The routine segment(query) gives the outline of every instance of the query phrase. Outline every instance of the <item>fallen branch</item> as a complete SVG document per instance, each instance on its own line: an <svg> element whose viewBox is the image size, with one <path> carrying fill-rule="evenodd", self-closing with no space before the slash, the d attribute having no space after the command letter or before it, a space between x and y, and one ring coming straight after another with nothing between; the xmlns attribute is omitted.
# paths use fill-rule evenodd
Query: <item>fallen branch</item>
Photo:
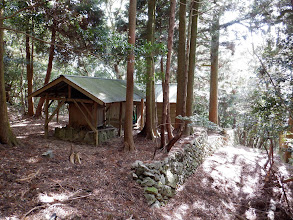
<svg viewBox="0 0 293 220"><path fill-rule="evenodd" d="M181 137L183 132L181 131L183 130L180 130L177 135L173 138L171 140L165 147L165 148L167 151L168 153L171 149L180 138Z"/></svg>
<svg viewBox="0 0 293 220"><path fill-rule="evenodd" d="M24 220L26 217L27 216L32 212L35 210L39 209L40 208L45 208L49 207L47 208L57 205L63 205L65 204L57 203L56 204L48 205L49 204L38 206L37 206L31 209L26 213L25 213L21 219L22 220Z"/></svg>
<svg viewBox="0 0 293 220"><path fill-rule="evenodd" d="M30 174L26 177L21 179L16 179L16 181L20 182L30 180L34 178L40 173L40 169L35 173Z"/></svg>
<svg viewBox="0 0 293 220"><path fill-rule="evenodd" d="M280 181L283 183L293 182L293 178L290 178L288 179Z"/></svg>

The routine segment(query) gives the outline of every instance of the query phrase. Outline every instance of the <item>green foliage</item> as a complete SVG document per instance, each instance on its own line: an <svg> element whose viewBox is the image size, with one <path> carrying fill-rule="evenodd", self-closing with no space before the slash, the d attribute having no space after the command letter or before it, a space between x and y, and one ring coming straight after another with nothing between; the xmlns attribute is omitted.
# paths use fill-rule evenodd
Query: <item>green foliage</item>
<svg viewBox="0 0 293 220"><path fill-rule="evenodd" d="M180 115L176 117L178 119L182 121L184 121L188 122L188 126L199 126L209 129L207 130L215 131L219 132L222 131L222 128L221 128L216 124L210 121L209 121L207 117L199 116L201 115L194 114L194 115L190 117L184 116L186 117L183 117Z"/></svg>

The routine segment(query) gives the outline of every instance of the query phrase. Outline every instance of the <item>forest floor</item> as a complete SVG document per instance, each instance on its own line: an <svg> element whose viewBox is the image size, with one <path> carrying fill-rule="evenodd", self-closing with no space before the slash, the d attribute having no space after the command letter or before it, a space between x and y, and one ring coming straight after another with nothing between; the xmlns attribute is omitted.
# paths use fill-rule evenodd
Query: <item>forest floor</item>
<svg viewBox="0 0 293 220"><path fill-rule="evenodd" d="M0 145L0 219L49 219L55 212L59 219L173 219L289 219L287 199L292 209L293 205L293 182L285 184L285 195L273 177L266 184L264 165L266 161L266 154L259 150L238 146L229 146L218 149L214 155L208 158L184 184L179 187L176 194L165 207L157 208L149 208L143 194L143 190L132 178L131 164L136 160L146 161L151 160L156 144L134 134L134 139L137 150L133 153L122 152L123 138L116 138L98 147L91 145L62 141L53 137L53 128L58 126L65 125L65 121L50 123L49 139L44 139L43 125L44 119L23 118L14 114L10 114L11 126L22 145L11 147ZM293 173L293 168L286 164L284 165L276 155L275 162L275 172L286 179ZM71 146L81 153L82 163L79 165L71 164L68 159ZM52 151L53 157L45 157L41 155L48 150Z"/></svg>

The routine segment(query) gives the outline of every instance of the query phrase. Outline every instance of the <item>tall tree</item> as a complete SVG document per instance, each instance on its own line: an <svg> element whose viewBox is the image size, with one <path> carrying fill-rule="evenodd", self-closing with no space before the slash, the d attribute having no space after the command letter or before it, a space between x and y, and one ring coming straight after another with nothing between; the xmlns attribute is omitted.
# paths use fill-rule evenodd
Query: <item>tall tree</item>
<svg viewBox="0 0 293 220"><path fill-rule="evenodd" d="M147 58L146 56L147 64L147 71L146 98L146 122L145 127L146 137L149 139L154 139L154 127L155 119L154 114L155 116L155 111L154 104L155 106L154 93L154 61L152 48L150 47L150 49L147 53ZM148 12L147 33L147 42L150 44L148 45L152 46L154 42L154 38L155 10L156 0L149 0L148 3Z"/></svg>
<svg viewBox="0 0 293 220"><path fill-rule="evenodd" d="M124 150L127 151L131 151L135 150L135 146L134 144L132 131L133 115L132 116L133 108L133 91L134 85L133 78L135 59L134 53L134 49L132 48L129 55L128 54L127 71L127 81L126 102L125 116L124 135ZM135 43L135 39L136 19L136 7L137 3L136 0L130 0L129 9L129 41L128 41L134 48Z"/></svg>
<svg viewBox="0 0 293 220"><path fill-rule="evenodd" d="M6 100L5 88L4 75L4 65L3 61L4 53L4 37L3 20L4 22L3 13L5 3L4 0L0 1L0 143L11 145L16 145L18 142L10 127L8 116Z"/></svg>
<svg viewBox="0 0 293 220"><path fill-rule="evenodd" d="M167 54L166 67L165 79L164 79L162 84L163 88L163 107L162 112L161 133L161 147L162 149L165 145L165 128L167 128L169 142L172 139L171 124L166 122L171 122L170 115L169 90L170 76L171 59L173 44L174 29L175 23L175 18L176 0L171 0L170 3L170 15L169 20L168 39L167 46L168 50Z"/></svg>
<svg viewBox="0 0 293 220"><path fill-rule="evenodd" d="M198 20L198 11L200 3L196 0L192 1L192 7L190 16L192 16L191 32L190 45L189 63L188 70L188 78L187 91L186 112L186 116L192 116L193 101L194 81L195 60L196 52L197 40ZM187 128L186 132L189 133L189 129L187 125L186 130Z"/></svg>
<svg viewBox="0 0 293 220"><path fill-rule="evenodd" d="M178 115L185 116L186 112L186 92L187 86L186 55L186 7L187 1L185 0L180 0L179 13L179 37L178 56L177 77L177 96L176 113L177 117ZM176 123L175 128L179 129L180 128L182 127L179 120L176 119Z"/></svg>
<svg viewBox="0 0 293 220"><path fill-rule="evenodd" d="M49 57L47 71L46 73L44 85L48 84L51 76L53 62L54 56L55 43L56 35L56 30L57 22L58 21L54 20L51 29L51 45L49 51ZM44 97L41 97L38 104L35 115L37 117L41 116L42 111L42 107L44 103L45 99Z"/></svg>
<svg viewBox="0 0 293 220"><path fill-rule="evenodd" d="M27 76L28 94L31 94L33 91L33 49L34 51L33 44L33 40L31 40L32 42L30 47L30 39L27 35L26 38L26 62ZM28 97L28 114L29 116L33 116L34 114L34 104L33 99L32 97Z"/></svg>
<svg viewBox="0 0 293 220"><path fill-rule="evenodd" d="M209 120L214 123L218 124L218 69L219 49L219 35L220 27L219 23L220 17L220 13L216 10L215 9L213 16L213 22L211 28L211 63L210 84L210 93L209 114Z"/></svg>

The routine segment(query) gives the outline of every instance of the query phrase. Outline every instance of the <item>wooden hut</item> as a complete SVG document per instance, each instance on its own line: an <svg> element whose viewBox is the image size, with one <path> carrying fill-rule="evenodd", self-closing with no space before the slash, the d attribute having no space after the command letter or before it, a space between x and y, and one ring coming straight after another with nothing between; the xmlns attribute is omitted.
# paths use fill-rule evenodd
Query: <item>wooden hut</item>
<svg viewBox="0 0 293 220"><path fill-rule="evenodd" d="M169 94L170 112L171 122L173 125L173 126L175 125L176 111L177 93L177 84L173 83L169 84ZM160 84L156 84L155 87L155 92L157 108L157 112L158 124L160 124L162 120L163 99L163 94L162 85Z"/></svg>
<svg viewBox="0 0 293 220"><path fill-rule="evenodd" d="M116 126L120 131L123 124L125 113L126 89L126 81L122 80L104 79L102 78L78 76L60 75L59 77L36 91L29 95L29 97L45 97L45 137L48 137L48 124L63 104L68 103L69 107L69 121L68 126L74 128L84 128L91 129L96 136L95 139L96 145L98 145L98 128L108 125ZM133 98L136 111L135 114L140 118L144 95L140 90L134 87L134 91ZM57 108L53 112L51 116L49 116L48 109L54 100L58 102Z"/></svg>

